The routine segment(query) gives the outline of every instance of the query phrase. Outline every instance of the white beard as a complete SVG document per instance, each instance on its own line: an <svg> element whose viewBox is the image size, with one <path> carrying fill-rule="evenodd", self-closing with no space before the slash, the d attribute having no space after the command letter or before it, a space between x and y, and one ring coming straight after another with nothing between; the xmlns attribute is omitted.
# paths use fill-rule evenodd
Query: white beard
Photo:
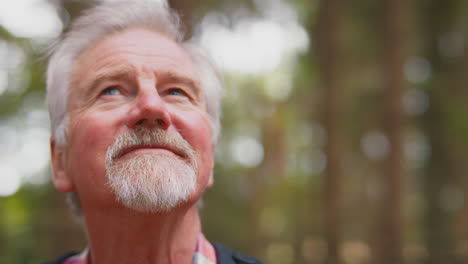
<svg viewBox="0 0 468 264"><path fill-rule="evenodd" d="M159 129L155 130L143 129L139 129L122 135L118 137L113 145L107 150L106 165L108 183L115 195L118 201L128 208L136 210L140 212L151 213L167 211L176 207L185 201L187 201L196 188L196 167L194 153L189 144L178 134L170 137L166 131ZM125 161L115 160L116 156L123 150L131 146L138 145L158 145L156 144L169 146L183 153L187 156L186 160L178 156L145 154L133 157Z"/></svg>

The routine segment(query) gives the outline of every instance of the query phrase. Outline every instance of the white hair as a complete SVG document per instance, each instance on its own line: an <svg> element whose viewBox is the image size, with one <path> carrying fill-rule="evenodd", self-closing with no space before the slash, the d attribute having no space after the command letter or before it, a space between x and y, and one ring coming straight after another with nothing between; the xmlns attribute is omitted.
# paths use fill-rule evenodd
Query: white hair
<svg viewBox="0 0 468 264"><path fill-rule="evenodd" d="M196 173L198 166L195 153L190 144L182 137L178 131L170 134L162 129L152 129L145 127L140 127L136 129L128 131L118 136L107 150L105 163L108 185L113 192L117 200L121 202L125 207L141 212L150 213L169 211L189 199L196 187ZM125 150L137 145L160 145L169 147L184 157L174 157L162 155L141 155L122 161L118 160ZM83 218L80 199L77 192L71 192L68 196L68 202L78 222L82 222Z"/></svg>
<svg viewBox="0 0 468 264"><path fill-rule="evenodd" d="M171 11L166 1L148 0L120 0L115 2L101 4L84 12L71 26L69 30L54 46L50 51L50 58L47 70L47 101L51 123L51 132L57 146L67 146L67 131L69 123L68 102L71 87L71 75L75 62L81 54L95 42L111 34L123 31L130 28L143 27L162 33L180 45L190 56L198 70L201 86L204 92L207 110L210 120L213 146L217 142L220 132L221 100L223 93L223 82L222 77L211 59L200 46L191 40L186 40L181 25L180 18L175 12ZM79 196L75 191L68 194L68 200L79 221L82 215Z"/></svg>
<svg viewBox="0 0 468 264"><path fill-rule="evenodd" d="M180 45L190 56L196 66L199 73L201 86L205 94L207 111L210 119L213 145L217 142L220 130L220 103L223 91L223 82L222 77L212 61L202 48L192 41L184 39L184 33L181 28L181 24L179 16L169 8L166 1L146 0L122 0L115 2L102 4L86 11L71 26L69 31L56 44L51 50L51 55L47 70L47 100L51 122L52 134L58 146L67 146L67 131L69 120L67 109L71 83L71 74L75 63L80 54L97 41L113 33L136 27L144 27L162 33Z"/></svg>
<svg viewBox="0 0 468 264"><path fill-rule="evenodd" d="M120 135L108 149L106 156L106 175L108 180L108 184L118 200L126 207L140 212L149 213L168 211L188 200L196 187L196 176L197 164L194 151L188 142L177 132L169 134L168 132L162 129L153 129L142 127L138 129L129 131ZM154 145L169 146L178 152L183 154L183 158L166 155L138 155L127 160L120 161L118 158L124 150L137 145Z"/></svg>

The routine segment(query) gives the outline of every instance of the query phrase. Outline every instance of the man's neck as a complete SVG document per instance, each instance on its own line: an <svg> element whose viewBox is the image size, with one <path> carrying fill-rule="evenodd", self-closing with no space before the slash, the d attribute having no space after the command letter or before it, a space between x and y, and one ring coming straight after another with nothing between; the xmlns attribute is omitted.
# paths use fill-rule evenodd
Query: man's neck
<svg viewBox="0 0 468 264"><path fill-rule="evenodd" d="M93 264L136 264L165 263L190 264L194 253L198 236L200 232L200 221L197 207L194 205L189 208L180 208L169 213L159 214L142 214L126 209L103 212L98 210L86 212L86 221L90 250L90 256Z"/></svg>

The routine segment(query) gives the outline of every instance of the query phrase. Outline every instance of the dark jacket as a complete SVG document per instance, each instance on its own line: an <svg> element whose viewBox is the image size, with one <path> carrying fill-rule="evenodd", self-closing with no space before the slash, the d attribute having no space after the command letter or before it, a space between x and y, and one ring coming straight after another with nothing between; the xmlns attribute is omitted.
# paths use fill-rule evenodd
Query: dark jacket
<svg viewBox="0 0 468 264"><path fill-rule="evenodd" d="M217 243L214 243L213 245L216 251L217 257L217 264L262 264L264 263L252 257L242 255L239 253L223 246Z"/></svg>
<svg viewBox="0 0 468 264"><path fill-rule="evenodd" d="M213 243L217 256L217 264L264 264L256 259L252 257L241 255L241 254L223 246L217 243ZM68 258L73 255L80 254L76 252L70 252L52 261L43 263L44 264L61 264Z"/></svg>

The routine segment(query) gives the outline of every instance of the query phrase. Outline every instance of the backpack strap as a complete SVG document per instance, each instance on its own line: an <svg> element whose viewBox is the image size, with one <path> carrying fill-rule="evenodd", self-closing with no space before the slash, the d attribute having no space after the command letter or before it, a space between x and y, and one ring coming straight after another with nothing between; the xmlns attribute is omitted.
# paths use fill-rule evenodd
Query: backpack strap
<svg viewBox="0 0 468 264"><path fill-rule="evenodd" d="M216 251L217 257L217 264L264 264L264 263L252 257L243 255L235 251L225 247L217 243L213 243L213 245Z"/></svg>

